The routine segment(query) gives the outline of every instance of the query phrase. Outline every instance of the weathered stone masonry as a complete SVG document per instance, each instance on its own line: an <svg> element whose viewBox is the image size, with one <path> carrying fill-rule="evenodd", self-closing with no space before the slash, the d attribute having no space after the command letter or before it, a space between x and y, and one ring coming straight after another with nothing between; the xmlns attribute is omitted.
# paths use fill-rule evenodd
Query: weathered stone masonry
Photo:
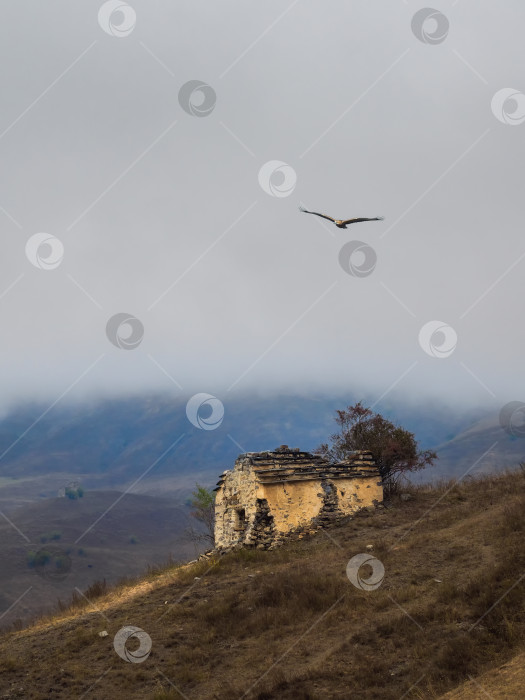
<svg viewBox="0 0 525 700"><path fill-rule="evenodd" d="M382 503L383 494L380 476L370 452L356 451L345 461L333 464L320 456L283 446L273 451L241 454L233 467L222 474L216 488L215 522L215 545L217 549L228 549L235 546L253 546L263 549L273 547L285 538L307 532L312 532L338 518L350 515L362 508Z"/></svg>

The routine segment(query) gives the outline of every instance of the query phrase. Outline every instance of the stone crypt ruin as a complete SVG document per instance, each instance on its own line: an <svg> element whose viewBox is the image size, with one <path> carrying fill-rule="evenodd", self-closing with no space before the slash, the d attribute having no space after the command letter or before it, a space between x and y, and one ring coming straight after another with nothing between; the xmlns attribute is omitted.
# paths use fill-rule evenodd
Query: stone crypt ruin
<svg viewBox="0 0 525 700"><path fill-rule="evenodd" d="M291 537L301 537L342 517L351 515L363 508L372 507L382 502L383 492L380 475L370 452L357 450L345 461L332 463L320 456L283 445L273 451L240 454L233 468L222 473L216 488L215 513L215 547L220 550L240 546L268 549Z"/></svg>

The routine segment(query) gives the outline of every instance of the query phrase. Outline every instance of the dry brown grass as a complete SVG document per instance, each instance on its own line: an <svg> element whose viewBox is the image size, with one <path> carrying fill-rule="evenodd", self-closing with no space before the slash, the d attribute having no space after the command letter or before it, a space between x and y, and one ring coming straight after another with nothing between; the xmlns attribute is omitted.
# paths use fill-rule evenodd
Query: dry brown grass
<svg viewBox="0 0 525 700"><path fill-rule="evenodd" d="M480 677L471 679L457 688L443 696L443 700L480 700L480 698L488 698L492 700L518 700L524 696L525 682L525 654L520 654L509 662L484 674Z"/></svg>
<svg viewBox="0 0 525 700"><path fill-rule="evenodd" d="M242 550L216 560L183 567L158 567L138 582L129 581L109 590L103 581L85 593L91 604L77 594L68 608L26 630L8 633L0 642L0 692L31 699L85 697L89 700L111 698L207 698L288 699L353 698L360 700L411 698L436 698L462 682L507 661L521 649L525 638L525 579L517 584L525 569L525 475L519 473L463 483L405 489L413 498L405 502L394 497L391 508L360 516L328 531L270 552ZM344 570L350 557L365 550L369 543L385 568L385 581L376 591L362 591L350 585ZM141 627L152 637L152 655L143 663L125 663L113 650L113 636L124 624Z"/></svg>

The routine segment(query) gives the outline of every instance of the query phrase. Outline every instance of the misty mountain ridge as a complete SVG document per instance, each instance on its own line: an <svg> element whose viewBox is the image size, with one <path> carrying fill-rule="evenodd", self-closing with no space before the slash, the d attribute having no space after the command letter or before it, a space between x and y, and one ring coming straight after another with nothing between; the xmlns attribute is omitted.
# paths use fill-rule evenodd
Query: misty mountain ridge
<svg viewBox="0 0 525 700"><path fill-rule="evenodd" d="M282 443L312 451L336 430L335 411L356 402L357 397L305 397L290 395L267 397L243 397L229 400L224 406L224 420L215 430L201 430L192 425L186 415L186 399L164 395L156 395L69 404L63 402L44 415L47 407L35 404L18 406L7 413L0 423L0 476L20 478L59 473L72 479L81 475L89 488L117 487L141 475L151 466L143 485L169 481L171 490L177 489L196 476L210 482L225 468L230 467L241 452L271 449ZM453 412L444 406L416 406L383 404L375 409L389 419L414 433L421 449L440 448L440 461L433 471L449 470L448 453L475 448L471 440L460 437L464 431L475 431L476 422L483 419L492 430L499 431L500 440L507 436L487 409Z"/></svg>

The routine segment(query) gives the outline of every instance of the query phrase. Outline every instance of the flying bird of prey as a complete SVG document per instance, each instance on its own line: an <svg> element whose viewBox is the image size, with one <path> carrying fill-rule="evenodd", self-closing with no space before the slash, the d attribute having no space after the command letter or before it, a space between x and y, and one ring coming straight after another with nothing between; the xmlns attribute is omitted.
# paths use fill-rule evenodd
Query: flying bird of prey
<svg viewBox="0 0 525 700"><path fill-rule="evenodd" d="M371 221L376 221L383 220L385 217L361 218L353 218L345 220L338 220L326 215L316 212L306 210L304 207L300 206L299 209L301 212L315 215L326 219L334 223L338 228L346 229L347 225L360 222Z"/></svg>

